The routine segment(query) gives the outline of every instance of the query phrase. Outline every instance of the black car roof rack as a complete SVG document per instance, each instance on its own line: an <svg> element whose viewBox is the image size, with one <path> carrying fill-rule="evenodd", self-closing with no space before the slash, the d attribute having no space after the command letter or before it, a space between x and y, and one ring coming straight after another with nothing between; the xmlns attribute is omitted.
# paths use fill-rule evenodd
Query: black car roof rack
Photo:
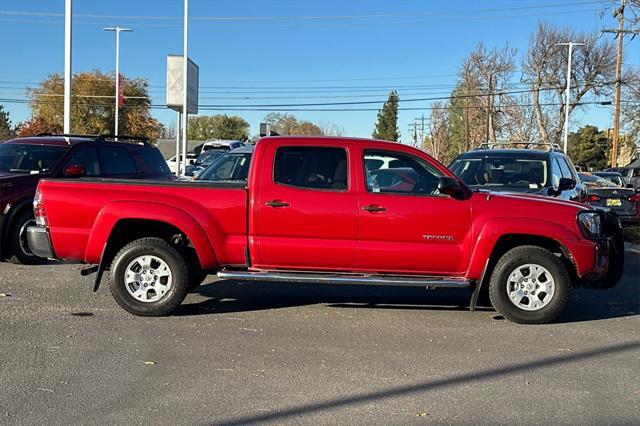
<svg viewBox="0 0 640 426"><path fill-rule="evenodd" d="M544 146L548 151L555 151L562 152L560 145L556 143L536 142L492 142L490 143L486 142L481 144L473 150L500 149L539 149Z"/></svg>
<svg viewBox="0 0 640 426"><path fill-rule="evenodd" d="M101 142L136 142L145 145L149 145L148 138L143 136L116 135L108 134L93 135L81 134L61 134L45 133L41 133L36 136L41 137L66 137L83 138L90 139Z"/></svg>
<svg viewBox="0 0 640 426"><path fill-rule="evenodd" d="M149 145L148 138L143 136L118 135L108 134L103 134L96 137L96 140L100 141L109 142L119 142L124 141L137 142L144 145Z"/></svg>

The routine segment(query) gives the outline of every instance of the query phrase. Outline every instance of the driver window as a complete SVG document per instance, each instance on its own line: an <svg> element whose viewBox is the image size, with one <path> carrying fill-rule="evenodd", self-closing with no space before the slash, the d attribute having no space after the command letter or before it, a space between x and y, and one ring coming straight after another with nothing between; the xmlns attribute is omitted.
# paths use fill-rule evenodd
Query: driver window
<svg viewBox="0 0 640 426"><path fill-rule="evenodd" d="M364 161L367 191L375 193L402 194L425 195L437 195L439 179L443 174L425 161L417 157L393 152L366 150L364 154Z"/></svg>
<svg viewBox="0 0 640 426"><path fill-rule="evenodd" d="M77 150L67 161L65 165L63 170L70 166L83 166L86 170L85 176L100 176L100 168L96 148L92 147L85 147Z"/></svg>

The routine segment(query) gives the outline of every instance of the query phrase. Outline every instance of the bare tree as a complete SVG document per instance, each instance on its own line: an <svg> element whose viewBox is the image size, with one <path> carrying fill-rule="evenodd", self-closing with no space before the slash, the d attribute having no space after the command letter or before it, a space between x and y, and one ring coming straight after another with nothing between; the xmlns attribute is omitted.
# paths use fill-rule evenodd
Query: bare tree
<svg viewBox="0 0 640 426"><path fill-rule="evenodd" d="M423 149L435 158L443 162L450 159L447 156L449 140L449 125L447 115L447 108L440 102L433 102L431 109L431 113L429 123L429 135L423 142Z"/></svg>
<svg viewBox="0 0 640 426"><path fill-rule="evenodd" d="M318 125L321 130L323 135L328 136L333 136L340 137L345 136L345 132L344 127L338 125L333 123L327 122L323 122Z"/></svg>
<svg viewBox="0 0 640 426"><path fill-rule="evenodd" d="M588 94L599 96L610 93L615 75L615 49L611 42L597 38L597 34L579 33L569 28L560 28L540 23L536 33L531 37L528 51L523 60L522 73L522 81L531 85L533 106L538 129L542 140L549 143L558 141L563 131L565 104L564 90L566 83L568 50L556 44L571 41L586 43L581 48L574 50L572 60L571 91L569 112L573 111Z"/></svg>
<svg viewBox="0 0 640 426"><path fill-rule="evenodd" d="M527 93L523 93L517 96L506 96L502 97L500 111L502 115L503 123L501 135L502 139L507 142L535 142L539 140L539 134L536 122L535 112L532 103L531 95Z"/></svg>
<svg viewBox="0 0 640 426"><path fill-rule="evenodd" d="M489 52L481 42L467 59L469 71L471 71L484 89L482 98L484 103L486 120L485 127L485 137L487 141L496 141L496 105L499 105L500 97L500 93L509 87L511 76L515 68L515 57L517 50L506 45L503 49L494 48Z"/></svg>

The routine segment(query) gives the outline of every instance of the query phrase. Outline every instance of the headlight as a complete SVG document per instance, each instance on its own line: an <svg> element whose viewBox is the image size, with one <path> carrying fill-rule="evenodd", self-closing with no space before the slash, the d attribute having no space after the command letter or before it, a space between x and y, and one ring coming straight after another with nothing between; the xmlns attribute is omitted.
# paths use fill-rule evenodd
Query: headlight
<svg viewBox="0 0 640 426"><path fill-rule="evenodd" d="M601 236L601 218L599 212L582 212L578 214L578 222L586 236L592 237L596 237Z"/></svg>

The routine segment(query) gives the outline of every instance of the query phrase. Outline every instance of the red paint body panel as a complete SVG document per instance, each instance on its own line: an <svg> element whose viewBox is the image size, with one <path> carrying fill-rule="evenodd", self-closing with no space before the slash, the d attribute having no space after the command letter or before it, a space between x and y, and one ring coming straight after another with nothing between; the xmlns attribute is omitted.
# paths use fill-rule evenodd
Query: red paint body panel
<svg viewBox="0 0 640 426"><path fill-rule="evenodd" d="M120 220L137 219L165 222L181 230L193 244L204 267L212 271L224 266L245 264L246 249L250 254L251 266L256 269L297 269L455 276L479 279L490 255L500 237L520 234L550 238L561 244L573 259L580 277L595 269L596 243L583 237L576 222L576 214L587 208L580 204L542 197L511 194L474 193L466 199L458 200L445 196L384 194L367 191L362 157L364 149L392 151L420 157L447 176L453 176L449 170L423 152L401 144L347 138L288 137L263 138L257 145L253 154L247 187L163 182L63 181L43 180L39 186L47 213L55 253L60 258L97 263L114 228ZM276 150L283 146L309 146L338 147L346 150L348 162L348 188L344 190L321 190L300 188L276 183L273 178L273 166ZM370 205L382 206L387 210L378 212L364 211L362 207ZM271 201L286 202L286 206L268 206Z"/></svg>
<svg viewBox="0 0 640 426"><path fill-rule="evenodd" d="M43 180L38 188L46 202L45 207L49 222L54 252L62 259L79 260L89 263L97 263L114 226L119 220L142 219L164 222L174 226L186 234L194 245L203 267L212 269L221 264L245 264L246 230L246 193L245 189L210 187L199 185L192 186L167 182L142 183L128 181L123 183L75 180L70 181Z"/></svg>

